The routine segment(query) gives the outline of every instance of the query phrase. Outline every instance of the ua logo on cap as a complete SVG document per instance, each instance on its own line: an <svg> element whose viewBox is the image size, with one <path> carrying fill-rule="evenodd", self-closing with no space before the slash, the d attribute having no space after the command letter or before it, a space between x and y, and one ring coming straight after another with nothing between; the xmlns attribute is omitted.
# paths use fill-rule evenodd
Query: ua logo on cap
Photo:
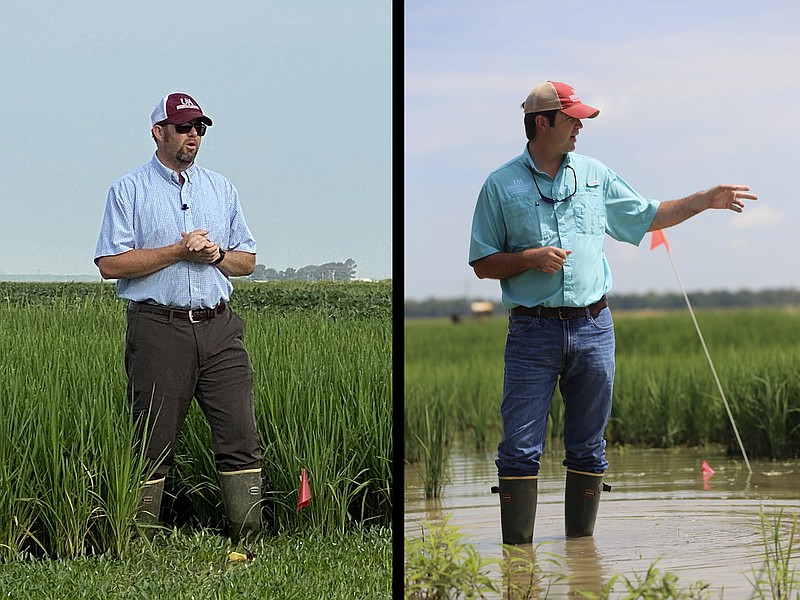
<svg viewBox="0 0 800 600"><path fill-rule="evenodd" d="M192 108L197 109L197 106L193 103L192 99L184 97L180 99L180 104L176 105L176 110L187 108Z"/></svg>

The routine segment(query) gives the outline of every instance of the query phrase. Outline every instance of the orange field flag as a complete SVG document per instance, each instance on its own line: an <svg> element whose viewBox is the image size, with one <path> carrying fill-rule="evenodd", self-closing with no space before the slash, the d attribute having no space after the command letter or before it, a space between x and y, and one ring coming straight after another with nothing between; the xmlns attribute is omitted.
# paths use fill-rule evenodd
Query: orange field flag
<svg viewBox="0 0 800 600"><path fill-rule="evenodd" d="M300 486L298 491L297 506L297 511L309 505L312 497L308 480L306 469L302 467L300 478Z"/></svg>
<svg viewBox="0 0 800 600"><path fill-rule="evenodd" d="M671 249L668 241L663 231L664 230L656 230L652 232L650 249L652 250L660 245L664 244L668 252Z"/></svg>

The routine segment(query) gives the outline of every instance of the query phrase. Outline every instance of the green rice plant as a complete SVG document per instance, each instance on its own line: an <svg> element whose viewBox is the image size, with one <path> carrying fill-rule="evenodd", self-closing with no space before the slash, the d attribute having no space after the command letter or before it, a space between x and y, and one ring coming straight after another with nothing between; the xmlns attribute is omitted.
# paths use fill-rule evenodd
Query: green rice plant
<svg viewBox="0 0 800 600"><path fill-rule="evenodd" d="M13 397L6 396L6 402L0 402L0 513L4 518L0 519L0 562L4 562L17 558L32 542L41 548L41 543L36 538L33 530L39 506L39 502L32 484L34 466L32 462L25 460L23 454L20 450L35 434L34 424L30 413L26 414L11 409Z"/></svg>
<svg viewBox="0 0 800 600"><path fill-rule="evenodd" d="M772 459L790 456L797 447L791 448L800 426L798 415L800 408L796 395L792 398L793 387L797 372L790 367L780 373L772 370L755 376L738 384L742 407L740 411L751 438L758 444L757 449L758 453Z"/></svg>
<svg viewBox="0 0 800 600"><path fill-rule="evenodd" d="M449 397L443 397L444 392L431 394L430 389L416 383L406 386L404 397L405 408L404 415L404 429L407 439L405 443L407 463L414 464L419 471L423 480L426 498L437 498L441 496L446 474L446 461L454 434L451 424L453 418L450 413L454 395L451 390ZM414 451L408 451L411 446Z"/></svg>
<svg viewBox="0 0 800 600"><path fill-rule="evenodd" d="M478 382L469 398L473 413L470 423L471 430L473 435L475 449L480 452L495 446L501 435L502 427L498 419L497 400L502 395L502 380L499 376L495 378L484 376Z"/></svg>
<svg viewBox="0 0 800 600"><path fill-rule="evenodd" d="M424 456L424 486L426 498L437 498L441 496L446 474L445 468L448 452L448 418L446 408L441 403L433 403L424 405L424 413L421 425L416 434Z"/></svg>
<svg viewBox="0 0 800 600"><path fill-rule="evenodd" d="M29 357L19 364L20 371L24 370L23 379L33 394L28 400L32 405L24 408L37 423L37 435L33 436L27 448L28 458L36 466L33 470L33 488L39 508L37 537L56 555L74 556L82 553L92 514L93 473L87 466L88 454L80 422L76 422L77 411L71 410L62 415L62 408L68 396L64 376L64 344L66 320L55 318L46 319L46 311L38 309L35 331L40 348L47 349L55 354L53 361L41 364ZM75 443L83 451L79 454L71 452Z"/></svg>
<svg viewBox="0 0 800 600"><path fill-rule="evenodd" d="M137 536L137 531L132 525L138 506L144 482L151 478L152 470L147 472L147 461L145 453L145 445L141 444L137 450L134 443L135 438L133 425L128 414L123 414L117 419L101 419L97 431L98 438L104 440L97 462L98 491L96 495L98 511L92 532L92 546L102 552L108 552L113 556L120 557L128 555ZM105 408L111 413L115 408L110 405Z"/></svg>
<svg viewBox="0 0 800 600"><path fill-rule="evenodd" d="M116 298L109 284L76 285L3 287L4 318L0 320L0 371L3 375L0 414L0 561L27 555L67 558L91 554L127 555L135 545L136 529L133 519L146 473L143 457L136 452L123 365L125 320L124 303ZM256 388L256 410L266 449L265 469L276 505L281 505L279 530L311 526L321 533L366 524L388 524L391 513L391 331L389 318L331 317L297 311L270 316L255 308L242 311L252 334L246 340L262 386ZM179 445L176 486L186 487L197 516L195 524L212 527L222 514L206 422L196 409L187 421ZM297 514L294 504L300 466L307 467L317 486L311 506ZM271 397L288 416L279 423L265 407ZM287 441L287 422L303 433L303 445ZM287 341L290 352L274 354L273 349ZM282 322L291 337L282 340L278 330ZM284 453L270 455L284 444Z"/></svg>
<svg viewBox="0 0 800 600"><path fill-rule="evenodd" d="M137 494L143 462L135 458L131 450L132 426L124 403L124 385L121 380L102 376L119 370L113 359L121 356L121 348L112 348L114 340L97 335L109 319L119 323L116 312L99 308L88 301L55 311L34 306L28 314L34 318L27 330L38 332L42 337L36 341L47 354L47 359L35 353L30 364L30 380L42 382L26 389L38 390L30 408L34 411L39 429L30 448L31 458L36 467L34 477L40 498L39 525L49 553L58 556L76 556L88 551L105 551L124 552L133 537L132 517L138 503ZM90 313L95 319L85 318Z"/></svg>
<svg viewBox="0 0 800 600"><path fill-rule="evenodd" d="M680 438L686 421L682 412L683 407L688 405L681 385L677 385L676 379L682 371L668 367L662 370L639 370L643 361L639 360L633 378L624 367L618 370L615 385L614 400L611 419L614 439L624 444L632 438L649 446L662 447L672 447ZM635 426L635 431L630 430L631 425Z"/></svg>
<svg viewBox="0 0 800 600"><path fill-rule="evenodd" d="M361 321L335 320L320 316L310 317L287 316L270 318L249 316L246 339L256 371L256 413L266 452L265 472L276 493L271 498L277 521L288 527L298 527L309 522L318 528L341 530L350 523L365 521L388 524L391 502L391 372L389 323L385 321ZM297 512L295 506L301 468L307 468L313 497L310 507Z"/></svg>
<svg viewBox="0 0 800 600"><path fill-rule="evenodd" d="M660 447L722 444L733 454L741 453L734 431L691 319L682 311L644 315L615 312L617 345L614 396L611 418L605 434L609 443ZM696 315L747 453L751 457L789 458L800 454L800 312L751 309L737 310L699 310ZM453 434L466 438L482 451L499 438L503 346L507 322L501 317L478 322L470 321L455 325L443 319L405 322L405 456L409 463L419 459L421 448L407 440L414 437L413 424L420 419L407 415L422 414L415 403L445 403ZM554 441L561 435L563 416L560 395L555 390L548 427L548 439Z"/></svg>
<svg viewBox="0 0 800 600"><path fill-rule="evenodd" d="M774 515L771 526L763 511L759 512L760 529L764 546L764 562L758 573L753 568L753 577L750 581L755 591L755 597L763 599L784 599L798 596L796 590L800 584L796 574L796 567L791 563L794 544L794 537L797 531L797 515L793 514L790 527L786 529L782 524L783 516L783 508Z"/></svg>
<svg viewBox="0 0 800 600"><path fill-rule="evenodd" d="M473 322L461 324L457 327L448 322L424 323L407 323L405 331L404 398L404 459L410 463L424 462L424 476L428 492L433 498L440 493L444 471L443 463L447 445L456 434L467 437L475 449L480 451L496 444L500 437L501 427L499 404L502 397L502 336L492 340L499 353L490 358L483 348L477 353L467 343L486 345L492 333L503 334L493 324Z"/></svg>
<svg viewBox="0 0 800 600"><path fill-rule="evenodd" d="M417 464L423 459L422 448L420 444L418 435L416 434L421 422L421 412L424 408L425 404L421 399L423 392L423 387L421 383L417 381L410 382L405 380L404 384L403 405L403 442L404 446L403 451L404 462L408 464Z"/></svg>

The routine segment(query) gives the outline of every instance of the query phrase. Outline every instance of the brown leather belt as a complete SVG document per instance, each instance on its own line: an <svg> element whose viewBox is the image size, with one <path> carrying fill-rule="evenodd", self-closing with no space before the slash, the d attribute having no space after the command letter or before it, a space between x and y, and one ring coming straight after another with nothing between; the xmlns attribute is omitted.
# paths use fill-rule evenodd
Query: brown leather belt
<svg viewBox="0 0 800 600"><path fill-rule="evenodd" d="M152 313L183 320L187 320L193 323L205 321L213 318L218 314L222 314L226 309L226 305L223 301L214 308L196 309L190 309L192 310L171 308L166 306L149 304L145 303L131 302L131 305L135 307L138 311Z"/></svg>
<svg viewBox="0 0 800 600"><path fill-rule="evenodd" d="M514 315L533 316L538 317L555 318L565 320L582 317L587 317L587 313L593 317L597 316L602 310L608 306L607 296L603 296L600 300L586 307L546 307L542 306L528 307L518 306L511 309L510 313Z"/></svg>

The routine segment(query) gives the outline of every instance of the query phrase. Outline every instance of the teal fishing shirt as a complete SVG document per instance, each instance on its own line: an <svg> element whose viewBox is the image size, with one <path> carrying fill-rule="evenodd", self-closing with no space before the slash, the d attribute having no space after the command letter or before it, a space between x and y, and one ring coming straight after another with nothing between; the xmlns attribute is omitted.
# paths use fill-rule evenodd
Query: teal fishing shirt
<svg viewBox="0 0 800 600"><path fill-rule="evenodd" d="M526 146L524 153L489 174L479 194L473 217L469 259L470 263L499 252L515 252L530 248L553 246L572 251L561 270L553 275L531 269L500 281L504 306L508 309L518 306L586 306L597 301L611 289L612 280L610 268L603 250L605 233L617 240L638 245L646 234L661 202L643 198L620 177L599 161L588 156L572 153L567 154L554 179L535 168ZM551 203L541 199L536 183L544 195L557 200L575 194L566 201Z"/></svg>

